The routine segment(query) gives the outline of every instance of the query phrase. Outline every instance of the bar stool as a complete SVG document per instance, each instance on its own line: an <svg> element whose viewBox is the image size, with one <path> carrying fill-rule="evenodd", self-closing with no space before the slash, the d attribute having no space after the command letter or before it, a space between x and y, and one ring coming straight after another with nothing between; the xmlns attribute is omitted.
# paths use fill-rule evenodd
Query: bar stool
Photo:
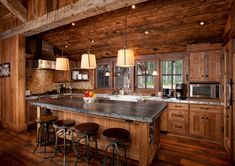
<svg viewBox="0 0 235 166"><path fill-rule="evenodd" d="M112 147L112 153L113 151L112 158L112 166L116 165L115 164L115 157L117 160L117 166L119 166L119 149L121 146L124 150L125 164L127 166L126 146L130 141L130 133L126 129L120 128L110 128L105 130L104 130L102 134L105 139L110 142L112 142L107 146L106 147L105 154L104 165L106 165L107 157L107 153L109 148Z"/></svg>
<svg viewBox="0 0 235 166"><path fill-rule="evenodd" d="M55 120L56 122L57 117L55 116L49 115L45 115L43 116L42 116L36 119L36 123L38 124L37 131L37 144L34 150L33 149L33 154L34 154L39 146L40 144L40 146L44 146L44 157L45 159L46 150L46 146L50 144L50 140L49 127L53 125L52 124ZM53 136L53 140L54 142L54 138ZM54 133L53 134L54 136Z"/></svg>
<svg viewBox="0 0 235 166"><path fill-rule="evenodd" d="M61 150L63 153L64 157L63 161L63 165L66 165L66 157L68 149L67 150L66 136L71 134L70 149L72 149L73 143L73 130L70 128L74 127L75 123L75 121L71 120L59 120L53 123L53 127L57 130L56 134L55 145L55 150L53 156L51 158L51 162L56 155L59 150L58 143L58 136L61 134L63 137L63 146ZM69 132L68 134L66 133Z"/></svg>
<svg viewBox="0 0 235 166"><path fill-rule="evenodd" d="M99 128L99 125L95 123L83 123L76 126L75 129L77 133L82 135L83 136L78 139L77 149L75 150L77 154L77 159L75 165L77 165L78 159L84 154L80 148L80 141L83 140L84 140L85 146L85 151L84 151L86 156L85 159L87 161L88 165L90 160L93 156L92 155L92 149L89 145L89 143L91 140L95 142L95 147L96 157L98 156L97 139L97 132ZM82 154L79 154L80 153Z"/></svg>

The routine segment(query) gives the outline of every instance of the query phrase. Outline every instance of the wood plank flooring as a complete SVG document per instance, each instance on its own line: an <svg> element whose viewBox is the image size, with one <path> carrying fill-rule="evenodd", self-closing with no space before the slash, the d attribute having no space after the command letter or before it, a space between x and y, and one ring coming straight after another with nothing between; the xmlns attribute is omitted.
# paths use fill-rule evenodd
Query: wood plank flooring
<svg viewBox="0 0 235 166"><path fill-rule="evenodd" d="M158 154L154 159L151 166L171 166L175 165L196 166L232 166L224 149L222 146L212 143L196 140L168 135L161 135L161 141L160 150ZM39 153L31 154L35 146L36 131L32 130L22 133L16 133L9 131L5 129L0 129L0 165L9 166L50 166L54 165L58 166L63 165L62 160L62 156L58 155L51 163L48 158L53 154L49 152L46 156L47 158L43 160L43 154ZM90 163L89 166L97 166L101 165L101 161L103 157L102 152L100 152L101 154L99 159ZM70 153L68 160L69 160L68 165L75 165L75 154ZM129 166L136 166L139 164L135 161L129 160L128 163ZM77 166L86 166L89 165L85 162L80 161ZM52 148L47 149L52 152ZM43 150L42 148L37 151Z"/></svg>

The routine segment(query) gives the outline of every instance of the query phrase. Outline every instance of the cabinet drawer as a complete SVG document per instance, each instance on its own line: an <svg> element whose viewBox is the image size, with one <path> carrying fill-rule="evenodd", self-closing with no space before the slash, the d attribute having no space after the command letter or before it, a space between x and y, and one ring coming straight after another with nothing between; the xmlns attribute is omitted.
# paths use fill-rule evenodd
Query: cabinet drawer
<svg viewBox="0 0 235 166"><path fill-rule="evenodd" d="M169 110L168 112L169 120L172 120L180 122L187 122L188 118L188 111L180 110Z"/></svg>
<svg viewBox="0 0 235 166"><path fill-rule="evenodd" d="M168 106L169 110L172 109L177 110L175 109L180 110L188 110L188 104L172 103L169 103Z"/></svg>
<svg viewBox="0 0 235 166"><path fill-rule="evenodd" d="M169 124L168 129L170 132L179 133L186 133L187 129L186 128L186 124L182 122L173 121L169 121Z"/></svg>
<svg viewBox="0 0 235 166"><path fill-rule="evenodd" d="M223 107L221 106L216 106L208 105L204 105L190 104L190 110L202 111L205 112L205 111L208 112L220 113L223 109Z"/></svg>

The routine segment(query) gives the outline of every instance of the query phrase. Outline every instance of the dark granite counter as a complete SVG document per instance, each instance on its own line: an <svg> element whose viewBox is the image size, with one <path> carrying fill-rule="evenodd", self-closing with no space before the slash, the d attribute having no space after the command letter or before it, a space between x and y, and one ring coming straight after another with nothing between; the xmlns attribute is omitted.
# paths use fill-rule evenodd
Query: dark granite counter
<svg viewBox="0 0 235 166"><path fill-rule="evenodd" d="M36 106L45 107L46 107L53 110L70 111L82 113L86 114L95 115L120 119L127 120L142 122L146 122L150 123L154 120L153 119L158 117L163 109L167 106L167 103L161 102L146 103L144 102L125 102L117 101L103 100L99 99L95 103L89 104L84 103L83 99L82 98L60 97L59 98L55 98L36 100L30 100L30 103Z"/></svg>

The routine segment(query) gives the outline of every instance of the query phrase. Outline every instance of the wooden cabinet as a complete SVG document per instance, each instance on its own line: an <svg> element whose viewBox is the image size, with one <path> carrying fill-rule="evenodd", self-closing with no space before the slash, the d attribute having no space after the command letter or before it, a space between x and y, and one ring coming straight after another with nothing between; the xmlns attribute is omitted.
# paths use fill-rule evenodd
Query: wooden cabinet
<svg viewBox="0 0 235 166"><path fill-rule="evenodd" d="M218 50L210 50L212 51L207 51L191 52L189 57L190 61L190 82L202 82L206 81L211 82L220 82L221 74L221 52Z"/></svg>
<svg viewBox="0 0 235 166"><path fill-rule="evenodd" d="M174 133L181 133L185 134L188 133L188 104L170 103L168 105L168 131Z"/></svg>
<svg viewBox="0 0 235 166"><path fill-rule="evenodd" d="M35 121L37 117L37 111L36 107L29 103L31 102L27 101L26 102L26 115L27 113L26 117L27 125L29 126L37 123L35 122L37 121Z"/></svg>
<svg viewBox="0 0 235 166"><path fill-rule="evenodd" d="M160 117L160 130L163 131L167 131L168 130L167 127L168 123L167 125L168 121L168 109L167 109L163 110L163 111Z"/></svg>
<svg viewBox="0 0 235 166"><path fill-rule="evenodd" d="M214 139L219 141L221 138L221 132L222 128L221 124L222 110L223 109L222 106L217 106L199 105L191 104L190 107L190 122L189 133L193 135L204 137L211 139Z"/></svg>
<svg viewBox="0 0 235 166"><path fill-rule="evenodd" d="M53 71L52 77L52 81L55 83L61 83L70 82L71 80L71 73L70 69L69 71L60 71L57 70Z"/></svg>

